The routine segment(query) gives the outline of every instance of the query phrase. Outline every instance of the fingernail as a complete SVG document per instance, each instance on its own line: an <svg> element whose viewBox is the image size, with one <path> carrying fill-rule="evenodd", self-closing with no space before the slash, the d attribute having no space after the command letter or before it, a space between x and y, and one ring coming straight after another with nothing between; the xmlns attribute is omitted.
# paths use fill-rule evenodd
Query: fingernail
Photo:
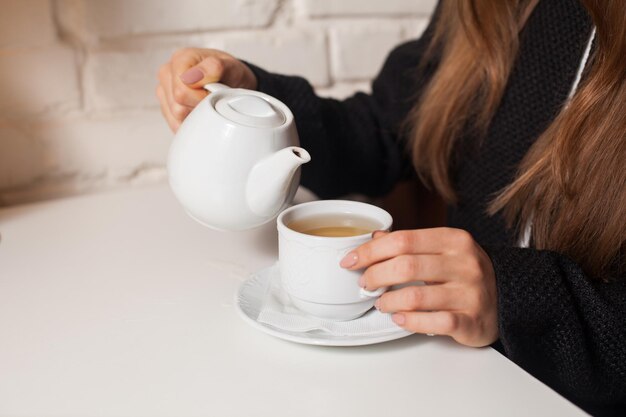
<svg viewBox="0 0 626 417"><path fill-rule="evenodd" d="M199 68L195 67L189 69L182 74L180 76L181 81L186 84L192 84L196 83L204 78L204 74L203 73Z"/></svg>
<svg viewBox="0 0 626 417"><path fill-rule="evenodd" d="M357 254L354 252L350 252L341 260L340 265L343 268L349 268L357 264L358 259Z"/></svg>
<svg viewBox="0 0 626 417"><path fill-rule="evenodd" d="M365 288L365 281L364 276L360 276L358 282L359 287L364 288Z"/></svg>
<svg viewBox="0 0 626 417"><path fill-rule="evenodd" d="M376 299L376 300L374 304L375 308L380 311L380 298Z"/></svg>
<svg viewBox="0 0 626 417"><path fill-rule="evenodd" d="M393 322L400 326L404 325L405 321L405 318L403 314L393 314L392 317Z"/></svg>
<svg viewBox="0 0 626 417"><path fill-rule="evenodd" d="M375 230L372 234L372 238L376 238L380 236L380 235L385 233L385 231L381 230Z"/></svg>

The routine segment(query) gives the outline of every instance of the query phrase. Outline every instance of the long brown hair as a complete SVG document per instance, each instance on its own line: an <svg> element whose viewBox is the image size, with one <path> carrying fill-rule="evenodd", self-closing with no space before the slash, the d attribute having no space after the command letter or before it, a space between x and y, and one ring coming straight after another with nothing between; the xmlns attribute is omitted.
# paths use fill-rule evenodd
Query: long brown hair
<svg viewBox="0 0 626 417"><path fill-rule="evenodd" d="M623 258L626 239L626 59L626 8L621 0L581 0L596 26L596 45L583 81L575 94L542 135L538 138L520 164L515 180L495 197L489 208L490 215L502 211L509 225L519 234L525 225L532 224L532 243L535 248L552 250L568 255L576 261L591 275L600 278L615 267L623 270L625 263ZM467 129L472 129L479 137L485 133L502 97L518 48L518 33L539 0L444 0L431 44L431 52L436 46L442 51L438 68L409 117L412 125L412 151L415 166L423 181L431 185L449 202L455 202L455 194L448 170L455 141Z"/></svg>

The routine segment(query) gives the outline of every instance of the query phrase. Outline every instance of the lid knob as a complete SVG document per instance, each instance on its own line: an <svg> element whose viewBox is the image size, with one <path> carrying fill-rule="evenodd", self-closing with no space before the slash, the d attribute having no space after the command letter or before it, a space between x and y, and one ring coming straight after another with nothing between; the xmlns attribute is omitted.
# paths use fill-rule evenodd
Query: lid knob
<svg viewBox="0 0 626 417"><path fill-rule="evenodd" d="M281 111L272 106L269 102L262 98L251 94L237 95L223 98L219 100L215 106L216 110L222 115L232 121L244 125L254 127L277 127L281 125L285 122L285 118Z"/></svg>

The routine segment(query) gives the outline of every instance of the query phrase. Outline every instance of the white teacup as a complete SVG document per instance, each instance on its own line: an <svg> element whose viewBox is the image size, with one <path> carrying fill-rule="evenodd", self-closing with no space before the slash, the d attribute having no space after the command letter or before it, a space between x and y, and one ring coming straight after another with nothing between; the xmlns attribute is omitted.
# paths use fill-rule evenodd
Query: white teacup
<svg viewBox="0 0 626 417"><path fill-rule="evenodd" d="M350 251L371 239L371 232L360 235L344 237L331 237L310 235L293 230L289 226L292 222L322 215L343 215L348 214L367 218L377 225L376 230L390 230L392 223L392 216L383 209L365 203L341 200L326 200L306 203L294 206L282 212L276 221L279 234L279 262L282 285L296 307L312 316L339 321L351 320L362 315L372 307L375 301L387 288L382 288L375 291L367 291L358 286L358 282L363 270L352 271L342 268L339 264L342 258Z"/></svg>

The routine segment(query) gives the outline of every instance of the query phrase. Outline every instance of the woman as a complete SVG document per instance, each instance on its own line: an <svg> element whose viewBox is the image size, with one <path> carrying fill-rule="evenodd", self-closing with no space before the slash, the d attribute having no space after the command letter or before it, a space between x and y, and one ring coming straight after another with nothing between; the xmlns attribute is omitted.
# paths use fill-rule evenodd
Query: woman
<svg viewBox="0 0 626 417"><path fill-rule="evenodd" d="M388 292L379 299L376 308L393 314L394 322L414 332L447 335L468 346L483 346L495 343L509 358L588 411L600 415L626 414L626 27L626 8L621 0L443 0L422 38L402 45L391 52L369 95L360 93L343 101L318 98L304 79L273 74L216 50L183 49L161 68L158 90L162 111L173 131L204 95L201 85L218 80L231 86L258 89L279 98L293 110L303 146L312 154L312 162L303 168L302 183L325 199L356 191L375 197L387 193L396 182L414 173L448 202L447 228L375 233L374 239L345 257L342 267L366 270L360 282L367 289L417 280L433 284Z"/></svg>

